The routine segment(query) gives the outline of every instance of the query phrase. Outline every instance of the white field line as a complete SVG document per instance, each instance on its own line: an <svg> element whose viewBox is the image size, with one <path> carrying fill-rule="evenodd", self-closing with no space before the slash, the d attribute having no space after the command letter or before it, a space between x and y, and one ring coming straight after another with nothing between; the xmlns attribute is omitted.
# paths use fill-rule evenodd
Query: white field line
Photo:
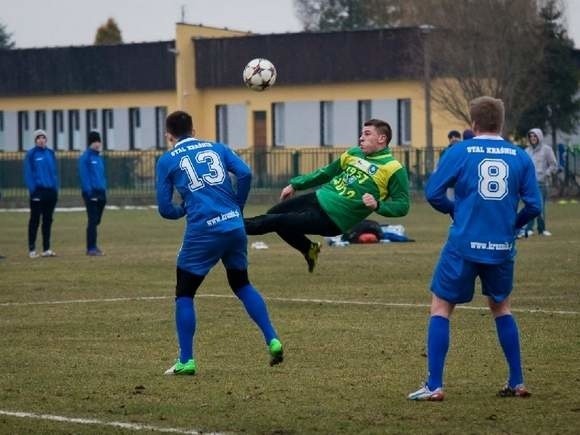
<svg viewBox="0 0 580 435"><path fill-rule="evenodd" d="M184 434L198 434L203 432L196 430L188 430L176 428L167 428L131 423L118 422L93 419L73 418L53 415L22 412L16 412L0 410L0 415L22 418L46 420L68 423L117 427L129 430ZM290 298L271 297L266 299L271 301L316 304L371 306L377 306L411 308L429 308L429 304L398 303L365 301L355 301L324 299ZM25 302L18 302L0 303L0 306L58 305L63 304L98 303L162 300L174 298L170 296L154 296L152 297L134 297L91 299L84 299L53 301ZM548 314L575 315L580 314L576 311L548 310L536 309L512 309L513 312ZM203 298L216 298L233 299L234 295L206 294L196 296ZM460 305L458 309L485 311L487 307L470 306Z"/></svg>
<svg viewBox="0 0 580 435"><path fill-rule="evenodd" d="M372 301L341 300L325 299L296 298L266 297L265 299L269 301L301 303L310 304L346 305L367 306L379 306L399 308L429 308L430 304L410 303L403 303ZM80 299L53 301L21 302L10 302L0 303L0 307L5 306L22 306L45 305L75 304L92 303L101 303L156 300L173 299L173 296L152 296L148 297L133 297L90 299ZM511 312L535 314L579 315L580 312L576 311L512 308ZM487 311L488 307L463 305L457 305L456 309L479 311ZM199 294L195 298L222 298L233 299L234 295L206 294Z"/></svg>
<svg viewBox="0 0 580 435"><path fill-rule="evenodd" d="M17 412L0 410L0 415L28 419L35 419L53 421L65 423L71 423L89 425L106 426L138 431L145 431L166 433L187 434L212 434L217 435L220 433L212 432L205 432L197 430L191 430L176 428L168 428L132 423L119 422L94 419L76 418L54 415L23 412Z"/></svg>

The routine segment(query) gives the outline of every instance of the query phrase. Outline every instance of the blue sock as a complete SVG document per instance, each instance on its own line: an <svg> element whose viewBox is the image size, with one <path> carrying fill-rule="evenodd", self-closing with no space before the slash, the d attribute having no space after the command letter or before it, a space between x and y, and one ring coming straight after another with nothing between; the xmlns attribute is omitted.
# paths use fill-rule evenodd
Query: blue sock
<svg viewBox="0 0 580 435"><path fill-rule="evenodd" d="M176 328L180 351L179 359L183 364L193 358L193 341L196 325L196 320L194 302L191 297L178 297L175 301L175 314Z"/></svg>
<svg viewBox="0 0 580 435"><path fill-rule="evenodd" d="M495 321L497 330L498 338L502 348L509 367L509 373L508 384L511 388L523 383L523 377L521 361L519 334L519 330L516 322L514 318L510 313L496 318Z"/></svg>
<svg viewBox="0 0 580 435"><path fill-rule="evenodd" d="M450 337L450 320L444 317L435 315L431 316L428 327L427 349L428 361L428 376L427 385L431 391L443 386L443 374L446 355L449 349Z"/></svg>
<svg viewBox="0 0 580 435"><path fill-rule="evenodd" d="M276 332L270 321L267 307L260 293L250 284L246 284L246 285L235 291L236 296L241 300L248 314L261 330L264 336L267 346L273 338L277 338Z"/></svg>

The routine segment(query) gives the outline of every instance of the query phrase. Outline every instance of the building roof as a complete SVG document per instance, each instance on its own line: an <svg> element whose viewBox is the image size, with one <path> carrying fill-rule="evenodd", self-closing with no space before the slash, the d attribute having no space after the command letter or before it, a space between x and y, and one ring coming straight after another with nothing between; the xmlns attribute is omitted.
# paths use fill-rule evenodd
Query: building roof
<svg viewBox="0 0 580 435"><path fill-rule="evenodd" d="M173 49L175 45L174 41L110 45L0 50L0 96L16 96L60 94L156 91L175 89L175 61Z"/></svg>
<svg viewBox="0 0 580 435"><path fill-rule="evenodd" d="M235 37L199 39L194 38L196 63L196 87L201 88L240 86L242 70L248 61L257 57L266 58L273 62L278 71L277 84L286 85L388 80L417 78L417 61L413 62L421 53L419 39L419 30L415 28L398 28L357 31L255 35Z"/></svg>

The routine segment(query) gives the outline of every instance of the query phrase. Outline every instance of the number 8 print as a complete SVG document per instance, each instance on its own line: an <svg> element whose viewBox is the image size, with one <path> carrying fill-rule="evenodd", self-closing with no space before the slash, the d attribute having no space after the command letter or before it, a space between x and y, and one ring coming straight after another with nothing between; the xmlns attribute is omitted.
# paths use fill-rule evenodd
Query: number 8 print
<svg viewBox="0 0 580 435"><path fill-rule="evenodd" d="M486 200L501 200L509 193L507 181L509 174L509 168L505 161L500 159L484 159L478 166L479 177L478 190L480 196Z"/></svg>

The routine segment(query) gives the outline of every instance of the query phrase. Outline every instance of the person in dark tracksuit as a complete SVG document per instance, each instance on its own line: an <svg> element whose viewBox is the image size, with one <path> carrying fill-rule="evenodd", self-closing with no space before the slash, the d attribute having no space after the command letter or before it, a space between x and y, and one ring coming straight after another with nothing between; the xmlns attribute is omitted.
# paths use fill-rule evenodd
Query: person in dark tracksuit
<svg viewBox="0 0 580 435"><path fill-rule="evenodd" d="M92 256L102 256L103 252L97 247L97 227L100 223L106 202L106 182L104 161L100 153L102 148L102 144L100 134L95 131L90 131L88 138L88 149L80 156L78 165L81 184L82 196L86 206L87 215L88 221L86 231L86 241L87 255Z"/></svg>
<svg viewBox="0 0 580 435"><path fill-rule="evenodd" d="M55 154L52 149L47 148L47 133L43 130L36 130L33 135L35 144L25 155L24 166L25 182L30 194L30 215L28 231L29 258L39 258L35 247L37 234L41 216L42 216L42 228L43 248L42 257L52 257L57 256L51 248L51 231L54 210L58 199L58 187L57 166Z"/></svg>

